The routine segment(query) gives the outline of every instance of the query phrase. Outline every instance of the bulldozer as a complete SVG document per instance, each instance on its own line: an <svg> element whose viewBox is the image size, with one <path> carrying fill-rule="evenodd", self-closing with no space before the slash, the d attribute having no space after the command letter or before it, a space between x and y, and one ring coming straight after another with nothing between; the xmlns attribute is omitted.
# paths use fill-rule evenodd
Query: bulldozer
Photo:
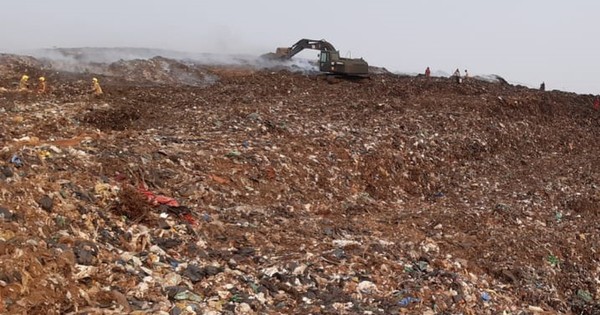
<svg viewBox="0 0 600 315"><path fill-rule="evenodd" d="M282 59L282 60L289 59L305 49L320 50L319 59L319 70L324 73L344 76L359 77L367 77L369 73L368 63L362 58L347 58L341 57L339 51L335 49L332 44L325 40L321 40L301 39L293 45L289 47L283 47L277 48L275 53L270 53L262 56L269 58Z"/></svg>

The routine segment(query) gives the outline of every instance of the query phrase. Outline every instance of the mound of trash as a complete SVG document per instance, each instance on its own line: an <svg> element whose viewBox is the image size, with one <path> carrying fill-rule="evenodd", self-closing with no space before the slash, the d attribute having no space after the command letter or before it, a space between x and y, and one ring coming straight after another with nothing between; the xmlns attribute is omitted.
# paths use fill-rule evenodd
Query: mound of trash
<svg viewBox="0 0 600 315"><path fill-rule="evenodd" d="M121 78L129 82L148 83L171 85L184 85L201 86L214 83L215 78L209 75L203 68L170 59L159 57L155 57L150 59L122 60L109 64L105 75Z"/></svg>
<svg viewBox="0 0 600 315"><path fill-rule="evenodd" d="M10 90L0 93L1 140L0 161L0 313L95 314L478 314L561 313L594 314L600 313L598 211L600 203L598 160L599 113L592 108L592 96L557 91L545 92L507 84L469 79L460 84L450 79L373 74L369 80L331 82L317 75L240 67L199 66L164 58L113 62L101 73L55 72L48 80L48 94ZM26 68L14 70L0 61L0 76L15 81L24 70L45 74L43 66L25 57ZM95 97L85 89L90 76L99 77L105 95Z"/></svg>

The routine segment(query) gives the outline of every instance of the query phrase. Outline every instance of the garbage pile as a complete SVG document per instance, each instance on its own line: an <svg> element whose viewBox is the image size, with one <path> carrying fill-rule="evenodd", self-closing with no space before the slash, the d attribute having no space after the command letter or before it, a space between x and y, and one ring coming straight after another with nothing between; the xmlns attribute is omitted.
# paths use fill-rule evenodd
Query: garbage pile
<svg viewBox="0 0 600 315"><path fill-rule="evenodd" d="M41 95L10 90L0 94L0 267L0 313L57 314L503 314L600 313L598 208L600 203L598 161L598 113L591 108L592 96L542 91L469 79L461 84L442 78L400 77L389 74L373 75L369 80L328 82L320 77L282 71L203 69L217 79L212 84L195 86L167 80L156 85L146 85L147 74L156 65L141 62L125 76L106 76L102 98L80 93L80 82L88 81L89 73L57 73L48 82L53 92Z"/></svg>
<svg viewBox="0 0 600 315"><path fill-rule="evenodd" d="M211 76L202 68L196 66L190 62L187 63L161 57L154 57L150 59L122 60L109 64L105 74L111 76L122 78L131 82L137 82L138 84L145 81L153 84L176 85L182 85L203 86L213 83L215 79Z"/></svg>

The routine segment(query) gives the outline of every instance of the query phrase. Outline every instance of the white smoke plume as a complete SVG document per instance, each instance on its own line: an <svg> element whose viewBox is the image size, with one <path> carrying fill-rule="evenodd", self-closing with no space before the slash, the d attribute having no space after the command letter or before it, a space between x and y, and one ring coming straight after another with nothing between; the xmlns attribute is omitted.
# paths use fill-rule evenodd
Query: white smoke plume
<svg viewBox="0 0 600 315"><path fill-rule="evenodd" d="M41 49L27 52L32 56L48 63L56 70L81 73L81 72L106 73L107 65L118 62L137 60L147 60L157 57L161 57L171 59L187 65L208 66L239 66L260 69L284 69L306 73L317 72L316 62L301 58L296 58L288 60L276 60L264 58L257 56L240 54L236 55L203 53L193 53L161 49L139 48L55 48L53 49Z"/></svg>

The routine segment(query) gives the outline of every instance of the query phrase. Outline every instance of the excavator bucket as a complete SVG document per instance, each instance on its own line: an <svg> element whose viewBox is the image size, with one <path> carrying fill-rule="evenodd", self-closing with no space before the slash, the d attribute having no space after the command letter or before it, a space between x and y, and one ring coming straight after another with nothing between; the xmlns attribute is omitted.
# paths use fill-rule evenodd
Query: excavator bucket
<svg viewBox="0 0 600 315"><path fill-rule="evenodd" d="M275 53L272 52L261 55L261 58L269 60L279 60L288 59L288 55L291 49L290 47L281 47L277 48Z"/></svg>
<svg viewBox="0 0 600 315"><path fill-rule="evenodd" d="M287 56L291 50L291 48L289 47L280 47L276 49L275 55L278 57L279 57L283 58Z"/></svg>

